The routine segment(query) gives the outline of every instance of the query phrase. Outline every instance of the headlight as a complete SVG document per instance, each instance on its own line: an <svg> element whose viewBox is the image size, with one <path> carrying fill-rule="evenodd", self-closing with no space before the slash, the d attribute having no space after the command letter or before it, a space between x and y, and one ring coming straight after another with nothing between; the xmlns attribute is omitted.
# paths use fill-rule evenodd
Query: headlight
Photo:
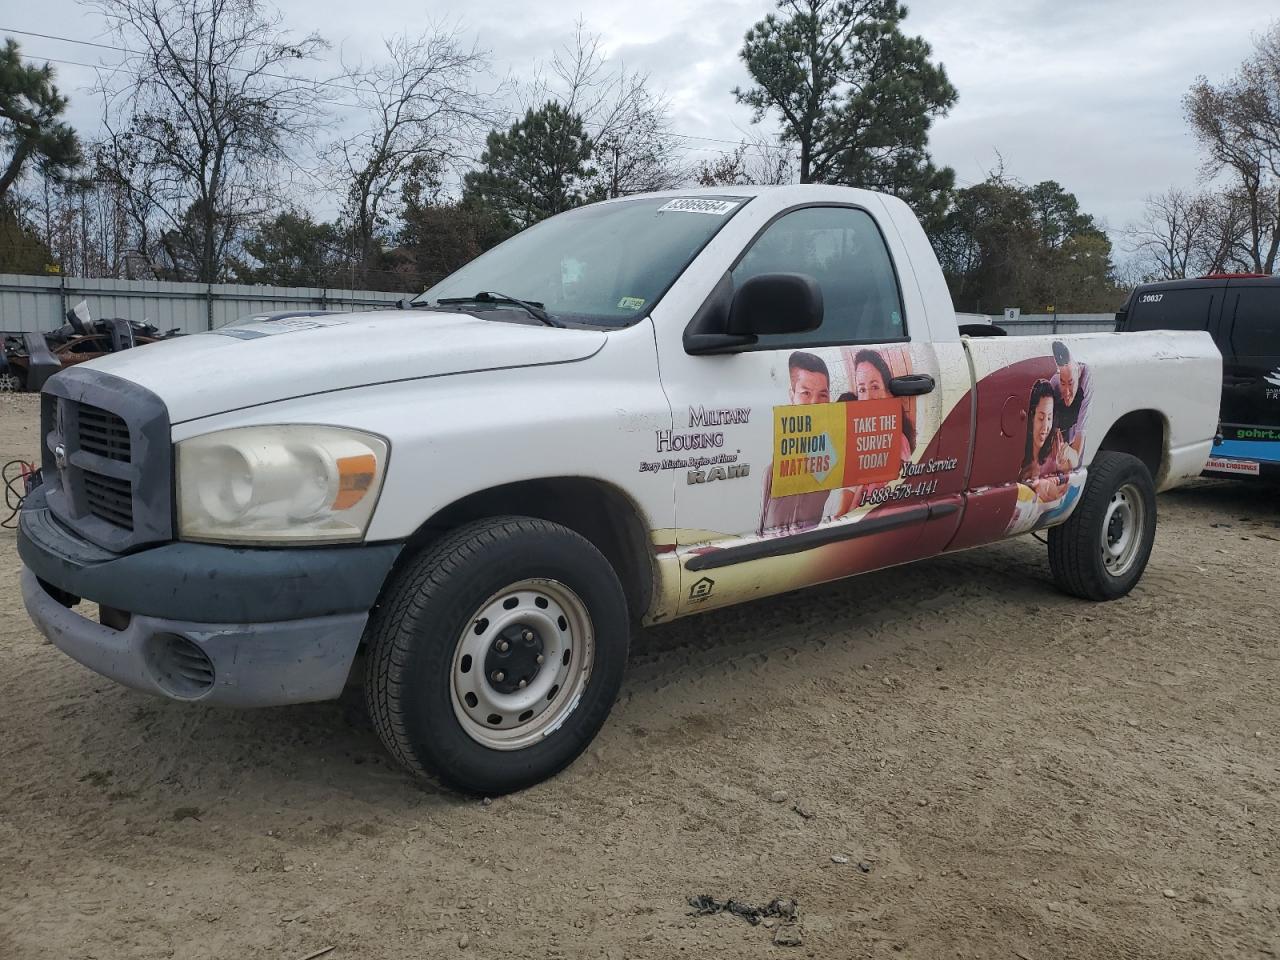
<svg viewBox="0 0 1280 960"><path fill-rule="evenodd" d="M388 449L384 439L357 431L318 425L286 425L236 428L194 437L177 444L178 535L185 540L239 543L283 543L299 541L355 541L364 537L385 473Z"/></svg>

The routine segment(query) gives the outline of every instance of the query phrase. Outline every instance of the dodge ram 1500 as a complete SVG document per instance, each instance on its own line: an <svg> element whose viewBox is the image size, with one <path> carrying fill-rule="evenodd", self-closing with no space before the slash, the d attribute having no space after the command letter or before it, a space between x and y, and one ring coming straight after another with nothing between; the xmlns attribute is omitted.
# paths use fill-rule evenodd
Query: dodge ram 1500
<svg viewBox="0 0 1280 960"><path fill-rule="evenodd" d="M620 688L632 628L1047 528L1051 573L1064 591L1096 601L1125 596L1146 568L1156 528L1156 494L1202 472L1216 429L1222 360L1209 334L1159 332L1041 337L961 337L942 272L920 225L902 201L858 189L806 186L685 191L630 197L579 208L542 222L475 259L402 310L249 322L105 357L53 376L42 395L43 478L20 514L24 603L38 627L72 658L121 683L173 699L251 707L337 698L363 649L365 698L381 740L406 767L468 791L498 793L534 783L569 765L602 726ZM99 605L96 622L73 608L83 599Z"/></svg>

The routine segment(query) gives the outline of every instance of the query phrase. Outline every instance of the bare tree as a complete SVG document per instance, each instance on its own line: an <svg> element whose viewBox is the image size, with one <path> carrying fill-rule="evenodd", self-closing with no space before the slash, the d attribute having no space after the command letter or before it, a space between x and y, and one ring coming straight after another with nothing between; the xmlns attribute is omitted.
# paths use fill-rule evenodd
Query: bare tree
<svg viewBox="0 0 1280 960"><path fill-rule="evenodd" d="M1245 195L1233 191L1196 193L1170 188L1166 193L1148 197L1142 218L1125 229L1126 249L1134 256L1133 265L1142 282L1193 277L1216 272L1252 270L1254 248L1250 231L1249 200Z"/></svg>
<svg viewBox="0 0 1280 960"><path fill-rule="evenodd" d="M700 186L774 185L794 182L796 175L796 156L789 148L771 142L765 137L756 136L743 139L736 147L728 151L720 151L714 160L702 160L694 170L693 179Z"/></svg>
<svg viewBox="0 0 1280 960"><path fill-rule="evenodd" d="M50 254L50 261L64 273L84 277L121 277L131 254L130 238L132 231L117 189L111 182L97 179L92 162L97 150L95 144L86 144L90 164L81 176L69 177L62 171L37 162L7 198L8 203L27 229Z"/></svg>
<svg viewBox="0 0 1280 960"><path fill-rule="evenodd" d="M393 214L401 210L404 181L411 172L421 177L423 170L438 178L456 171L476 155L485 131L499 119L494 93L477 90L477 80L489 70L489 54L475 45L467 45L458 29L433 29L415 37L402 35L384 40L385 60L371 66L347 66L345 83L355 88L355 98L368 117L365 129L335 142L326 153L330 172L346 196L344 215L349 223L362 272L370 269L381 250L379 236Z"/></svg>
<svg viewBox="0 0 1280 960"><path fill-rule="evenodd" d="M126 54L123 65L104 81L107 138L98 154L99 171L118 188L140 244L150 256L166 261L171 273L211 283L223 277L229 253L247 225L267 210L292 146L306 141L317 124L321 100L315 83L289 72L297 63L313 58L326 44L315 33L296 39L281 27L281 16L257 0L94 0Z"/></svg>
<svg viewBox="0 0 1280 960"><path fill-rule="evenodd" d="M675 187L689 178L679 161L680 149L672 128L669 103L665 96L650 89L648 74L628 71L623 64L615 64L606 57L599 36L587 34L579 20L572 43L557 50L547 67L548 72L534 81L529 99L540 104L550 101L581 117L593 144L592 162L597 171L596 192L610 198L633 193Z"/></svg>
<svg viewBox="0 0 1280 960"><path fill-rule="evenodd" d="M1265 34L1255 40L1254 53L1242 63L1237 75L1216 86L1202 76L1194 83L1183 103L1195 136L1206 151L1205 172L1209 178L1224 176L1229 180L1228 192L1243 205L1249 270L1267 273L1275 272L1280 251L1280 22L1276 22Z"/></svg>
<svg viewBox="0 0 1280 960"><path fill-rule="evenodd" d="M1256 245L1253 241L1249 199L1239 191L1228 190L1204 194L1202 199L1205 207L1205 224L1197 244L1199 268L1201 273L1233 272L1249 272L1257 269L1255 263Z"/></svg>
<svg viewBox="0 0 1280 960"><path fill-rule="evenodd" d="M1208 220L1208 205L1203 197L1175 188L1171 188L1165 193L1147 196L1143 217L1125 229L1127 251L1134 255L1144 278L1150 280L1184 279L1196 271Z"/></svg>

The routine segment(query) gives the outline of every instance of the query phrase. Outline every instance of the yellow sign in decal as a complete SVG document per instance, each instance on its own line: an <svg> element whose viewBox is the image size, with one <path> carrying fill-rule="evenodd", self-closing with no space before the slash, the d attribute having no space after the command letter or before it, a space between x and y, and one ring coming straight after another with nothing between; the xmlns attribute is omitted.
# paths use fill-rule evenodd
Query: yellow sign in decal
<svg viewBox="0 0 1280 960"><path fill-rule="evenodd" d="M774 407L774 472L770 496L775 498L832 489L841 486L846 427L844 402L823 404L793 405Z"/></svg>
<svg viewBox="0 0 1280 960"><path fill-rule="evenodd" d="M902 461L902 404L895 398L819 404L774 407L774 442L771 496L775 498L892 480L900 474Z"/></svg>

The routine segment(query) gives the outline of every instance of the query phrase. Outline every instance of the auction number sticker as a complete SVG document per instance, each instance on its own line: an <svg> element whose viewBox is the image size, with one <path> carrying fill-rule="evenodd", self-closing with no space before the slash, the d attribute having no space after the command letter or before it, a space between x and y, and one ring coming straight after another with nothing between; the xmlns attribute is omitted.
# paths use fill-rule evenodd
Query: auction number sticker
<svg viewBox="0 0 1280 960"><path fill-rule="evenodd" d="M739 205L740 201L736 200L726 200L707 198L678 198L670 201L659 208L658 212L683 212L707 214L721 216L730 213Z"/></svg>

